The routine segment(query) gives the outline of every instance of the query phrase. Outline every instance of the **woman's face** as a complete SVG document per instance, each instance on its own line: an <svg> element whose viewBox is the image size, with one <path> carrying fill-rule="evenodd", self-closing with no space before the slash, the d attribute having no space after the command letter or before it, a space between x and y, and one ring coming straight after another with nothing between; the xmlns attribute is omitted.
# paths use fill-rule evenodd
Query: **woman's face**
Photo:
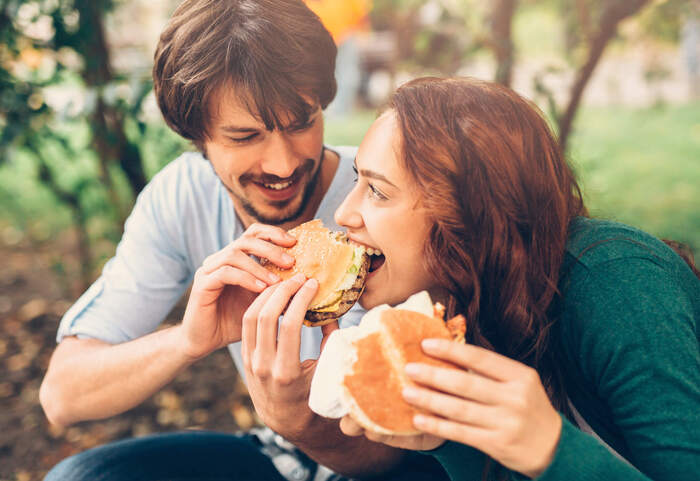
<svg viewBox="0 0 700 481"><path fill-rule="evenodd" d="M420 196L410 177L399 161L399 131L394 111L389 110L374 122L361 143L355 162L357 177L355 186L335 213L336 222L347 229L350 240L380 251L382 255L373 257L370 271L360 303L366 310L385 302L393 305L403 301L412 294L425 289L429 290L436 285L423 264L423 247L426 242L430 225L419 201Z"/></svg>

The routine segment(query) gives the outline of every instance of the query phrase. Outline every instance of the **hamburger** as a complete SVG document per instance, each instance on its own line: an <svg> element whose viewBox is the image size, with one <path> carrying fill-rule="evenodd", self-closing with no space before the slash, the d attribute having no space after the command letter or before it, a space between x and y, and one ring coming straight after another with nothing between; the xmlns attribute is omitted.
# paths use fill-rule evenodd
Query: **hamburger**
<svg viewBox="0 0 700 481"><path fill-rule="evenodd" d="M404 401L402 394L403 389L414 384L403 371L407 363L418 362L440 367L455 367L450 364L425 355L420 346L422 340L428 338L440 338L463 342L466 327L465 318L461 315L444 322L444 308L439 304L433 304L428 293L424 291L412 296L405 302L393 308L386 305L377 306L366 313L358 326L335 331L330 336L321 354L312 380L309 402L310 408L319 415L330 418L338 418L349 415L366 430L388 435L410 435L419 434L412 422L413 416L421 412Z"/></svg>
<svg viewBox="0 0 700 481"><path fill-rule="evenodd" d="M297 239L296 244L285 251L295 259L295 263L291 269L282 269L267 261L263 261L263 265L270 271L276 274L284 281L301 272L308 278L315 278L319 284L319 288L306 313L304 323L308 326L319 326L327 324L337 319L350 309L362 294L366 277L370 267L370 252L366 247L350 243L344 233L331 231L323 226L322 220L316 219L297 226L288 232Z"/></svg>

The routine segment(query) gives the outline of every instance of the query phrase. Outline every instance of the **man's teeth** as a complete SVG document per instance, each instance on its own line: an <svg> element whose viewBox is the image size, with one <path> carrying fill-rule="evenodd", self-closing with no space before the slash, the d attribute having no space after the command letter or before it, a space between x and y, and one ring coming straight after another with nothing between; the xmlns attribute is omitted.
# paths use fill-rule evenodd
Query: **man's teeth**
<svg viewBox="0 0 700 481"><path fill-rule="evenodd" d="M281 190L287 188L292 185L292 181L290 181L283 183L267 184L263 184L266 188L274 190Z"/></svg>

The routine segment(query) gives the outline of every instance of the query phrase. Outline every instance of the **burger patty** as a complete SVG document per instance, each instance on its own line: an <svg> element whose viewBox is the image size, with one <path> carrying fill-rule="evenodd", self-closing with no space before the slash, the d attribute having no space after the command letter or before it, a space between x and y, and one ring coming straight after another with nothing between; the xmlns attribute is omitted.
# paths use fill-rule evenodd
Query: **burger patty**
<svg viewBox="0 0 700 481"><path fill-rule="evenodd" d="M365 253L356 278L354 283L350 288L343 291L341 298L339 302L339 307L334 311L319 312L321 311L307 310L304 323L313 326L319 326L327 324L338 318L347 312L361 296L370 264L370 256Z"/></svg>

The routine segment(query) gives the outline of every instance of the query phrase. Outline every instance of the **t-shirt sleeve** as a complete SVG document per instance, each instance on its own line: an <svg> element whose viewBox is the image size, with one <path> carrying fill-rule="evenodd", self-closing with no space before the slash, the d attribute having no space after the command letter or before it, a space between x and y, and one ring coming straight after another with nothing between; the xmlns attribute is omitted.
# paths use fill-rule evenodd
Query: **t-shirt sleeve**
<svg viewBox="0 0 700 481"><path fill-rule="evenodd" d="M685 287L670 267L647 258L625 258L602 263L588 269L587 277L567 291L562 328L564 346L575 363L580 366L584 388L603 402L623 439L625 457L644 475L638 479L688 481L697 479L700 468L700 357L694 296L698 293L697 285ZM540 479L548 481L562 479L599 480L632 479L620 460L607 450L595 448L591 437L568 425L563 432L557 457L569 458L568 463L558 459ZM586 464L585 476L578 465L582 462Z"/></svg>
<svg viewBox="0 0 700 481"><path fill-rule="evenodd" d="M154 177L137 198L134 208L126 222L123 236L117 247L115 256L107 262L100 276L67 312L62 319L57 334L58 343L66 336L94 338L113 344L127 341L154 331L184 292L191 281L192 269L187 263L179 212L182 202L178 193L182 191L178 185L183 179L178 171L180 162L175 161Z"/></svg>

